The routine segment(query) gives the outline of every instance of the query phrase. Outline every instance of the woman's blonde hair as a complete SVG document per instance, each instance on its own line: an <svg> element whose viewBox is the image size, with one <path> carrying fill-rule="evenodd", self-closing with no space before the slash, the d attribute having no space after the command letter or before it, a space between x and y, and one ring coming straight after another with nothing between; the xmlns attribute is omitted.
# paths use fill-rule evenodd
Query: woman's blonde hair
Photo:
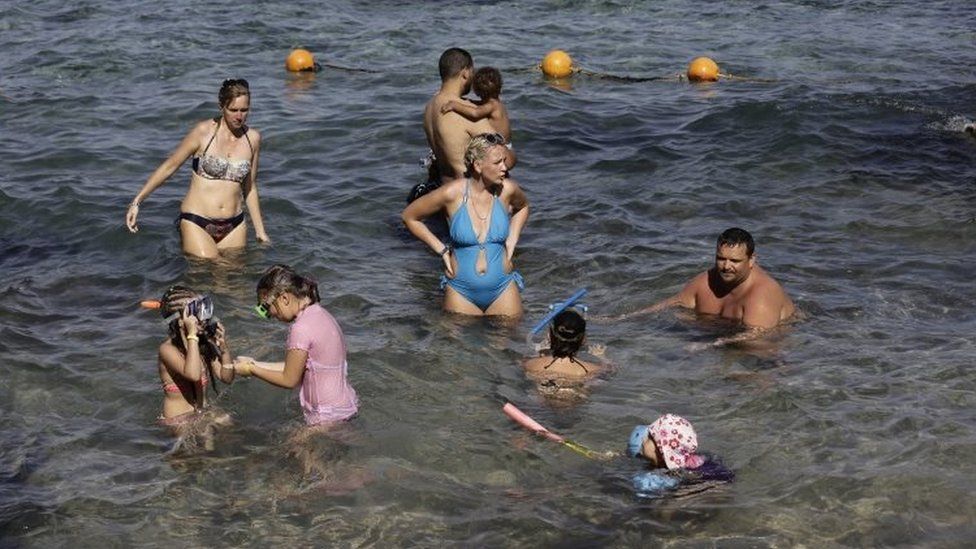
<svg viewBox="0 0 976 549"><path fill-rule="evenodd" d="M470 176L472 173L472 169L475 162L484 159L490 149L495 146L505 145L505 140L499 133L484 133L472 137L465 150L464 159L466 170L466 175Z"/></svg>

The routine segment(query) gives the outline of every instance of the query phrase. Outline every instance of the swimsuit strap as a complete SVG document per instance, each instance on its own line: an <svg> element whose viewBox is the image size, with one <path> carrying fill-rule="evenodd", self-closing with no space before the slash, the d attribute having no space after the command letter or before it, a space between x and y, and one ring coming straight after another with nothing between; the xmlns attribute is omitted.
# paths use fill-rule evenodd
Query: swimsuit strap
<svg viewBox="0 0 976 549"><path fill-rule="evenodd" d="M245 126L244 136L248 144L252 157L254 151L253 147L248 136L248 128Z"/></svg>
<svg viewBox="0 0 976 549"><path fill-rule="evenodd" d="M570 361L577 364L583 369L585 373L588 373L588 369L579 361L574 356L570 356ZM543 369L547 369L553 365L559 357L554 357L550 363L546 365Z"/></svg>
<svg viewBox="0 0 976 549"><path fill-rule="evenodd" d="M217 119L217 125L213 134L204 149L200 156L205 156L210 146L215 139L220 126L220 118Z"/></svg>
<svg viewBox="0 0 976 549"><path fill-rule="evenodd" d="M204 149L200 156L205 156L211 145L215 139L221 123L222 118L218 117L217 121L217 126L213 134ZM254 151L253 146L248 136L248 129L249 128L245 127L244 136L246 140L252 155Z"/></svg>
<svg viewBox="0 0 976 549"><path fill-rule="evenodd" d="M588 373L588 369L583 365L583 363L575 359L575 356L571 356L573 357L570 357L571 361L576 363L578 365L583 369L585 373Z"/></svg>
<svg viewBox="0 0 976 549"><path fill-rule="evenodd" d="M462 199L462 205L466 204L468 200L470 184L470 178L467 178L466 180L463 198Z"/></svg>

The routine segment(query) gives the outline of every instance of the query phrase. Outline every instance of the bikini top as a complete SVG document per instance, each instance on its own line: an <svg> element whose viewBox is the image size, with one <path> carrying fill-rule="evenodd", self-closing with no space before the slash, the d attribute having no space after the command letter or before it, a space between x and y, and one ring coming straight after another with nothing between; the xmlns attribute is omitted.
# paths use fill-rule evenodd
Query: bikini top
<svg viewBox="0 0 976 549"><path fill-rule="evenodd" d="M216 129L201 156L192 158L192 168L194 172L205 179L216 180L228 180L243 184L246 180L250 172L251 164L249 159L241 160L230 160L214 155L208 155L207 151L217 135L221 121L218 120ZM253 148L245 130L244 136L253 154Z"/></svg>
<svg viewBox="0 0 976 549"><path fill-rule="evenodd" d="M164 392L169 393L193 393L194 386L194 382L181 377L171 375L172 382L162 382ZM209 376L205 370L198 382L197 382L202 389L208 385L209 380Z"/></svg>
<svg viewBox="0 0 976 549"><path fill-rule="evenodd" d="M483 242L479 240L469 213L467 205L470 185L470 179L466 184L465 190L461 205L451 221L450 228L450 235L455 247L461 248L474 246L483 247L489 243L504 244L509 234L509 215L497 197L493 198L490 213L490 219L487 234Z"/></svg>

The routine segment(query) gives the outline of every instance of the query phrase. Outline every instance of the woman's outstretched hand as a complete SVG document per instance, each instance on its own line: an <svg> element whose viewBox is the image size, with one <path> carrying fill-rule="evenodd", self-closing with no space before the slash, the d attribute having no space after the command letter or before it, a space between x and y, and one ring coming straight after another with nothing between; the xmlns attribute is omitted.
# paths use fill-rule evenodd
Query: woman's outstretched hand
<svg viewBox="0 0 976 549"><path fill-rule="evenodd" d="M126 226L130 232L135 233L139 231L137 224L137 218L139 211L139 205L134 202L129 205L127 212L125 220Z"/></svg>

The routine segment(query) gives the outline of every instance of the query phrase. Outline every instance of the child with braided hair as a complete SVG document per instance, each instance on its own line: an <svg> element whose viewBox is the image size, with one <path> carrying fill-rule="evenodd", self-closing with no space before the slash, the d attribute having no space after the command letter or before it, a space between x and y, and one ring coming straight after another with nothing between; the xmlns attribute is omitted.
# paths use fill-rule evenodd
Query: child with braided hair
<svg viewBox="0 0 976 549"><path fill-rule="evenodd" d="M188 425L198 419L206 407L206 388L215 378L229 384L234 380L234 371L229 347L227 343L224 326L213 318L213 306L211 298L184 286L169 287L159 302L160 313L168 322L168 337L159 347L158 370L164 393L163 407L159 422L179 435L185 434ZM225 423L229 418L224 417L217 423Z"/></svg>

